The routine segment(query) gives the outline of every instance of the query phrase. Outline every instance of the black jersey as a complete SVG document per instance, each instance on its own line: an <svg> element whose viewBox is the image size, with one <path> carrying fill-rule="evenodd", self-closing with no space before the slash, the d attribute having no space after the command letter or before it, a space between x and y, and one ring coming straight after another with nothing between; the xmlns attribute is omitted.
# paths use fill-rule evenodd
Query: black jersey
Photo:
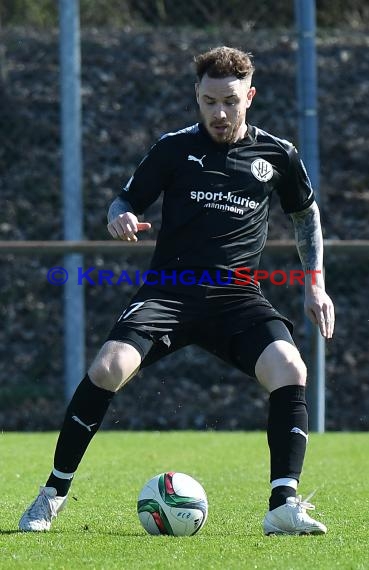
<svg viewBox="0 0 369 570"><path fill-rule="evenodd" d="M122 192L121 197L130 203L135 214L142 214L163 192L162 222L150 268L156 270L168 269L211 270L218 269L233 270L239 267L257 268L267 237L269 207L272 194L276 191L285 214L300 211L311 205L314 200L314 193L305 169L294 146L289 142L249 125L247 137L232 144L221 144L214 142L202 124L197 124L177 132L166 134L151 148Z"/></svg>

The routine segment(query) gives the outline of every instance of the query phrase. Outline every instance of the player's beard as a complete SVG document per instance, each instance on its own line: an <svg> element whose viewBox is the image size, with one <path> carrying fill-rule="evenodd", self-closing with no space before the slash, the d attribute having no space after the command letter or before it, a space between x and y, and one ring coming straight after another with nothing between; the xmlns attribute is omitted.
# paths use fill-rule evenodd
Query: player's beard
<svg viewBox="0 0 369 570"><path fill-rule="evenodd" d="M201 120L211 138L216 142L222 144L231 144L237 141L239 137L239 132L241 127L244 122L244 117L240 114L238 115L236 120L233 124L228 121L218 121L214 120L210 121L207 121L202 113L200 112ZM224 126L226 128L221 132L217 132L216 129L217 125L218 127Z"/></svg>

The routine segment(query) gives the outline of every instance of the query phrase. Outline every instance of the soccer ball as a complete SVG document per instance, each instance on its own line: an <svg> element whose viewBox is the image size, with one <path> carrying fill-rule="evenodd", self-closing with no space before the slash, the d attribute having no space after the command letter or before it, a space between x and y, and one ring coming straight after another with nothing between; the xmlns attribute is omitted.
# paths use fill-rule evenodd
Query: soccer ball
<svg viewBox="0 0 369 570"><path fill-rule="evenodd" d="M206 493L200 483L188 475L176 472L166 472L155 476L144 485L138 499L137 508L139 518L142 525L147 532L152 535L191 536L198 532L204 525L207 519L208 505Z"/></svg>

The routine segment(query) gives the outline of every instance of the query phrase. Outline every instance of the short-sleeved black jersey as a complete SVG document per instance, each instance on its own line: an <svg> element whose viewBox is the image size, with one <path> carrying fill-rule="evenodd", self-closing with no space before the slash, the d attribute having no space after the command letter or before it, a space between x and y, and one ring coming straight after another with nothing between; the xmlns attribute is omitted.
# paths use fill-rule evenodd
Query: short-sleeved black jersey
<svg viewBox="0 0 369 570"><path fill-rule="evenodd" d="M300 212L314 202L314 193L305 169L293 145L253 126L248 125L248 135L243 139L232 144L220 144L213 141L202 124L197 124L177 132L166 134L151 148L120 195L130 203L135 214L142 214L163 192L162 221L150 269L186 269L193 270L234 269L242 266L256 269L267 238L269 204L274 191L278 194L284 213Z"/></svg>

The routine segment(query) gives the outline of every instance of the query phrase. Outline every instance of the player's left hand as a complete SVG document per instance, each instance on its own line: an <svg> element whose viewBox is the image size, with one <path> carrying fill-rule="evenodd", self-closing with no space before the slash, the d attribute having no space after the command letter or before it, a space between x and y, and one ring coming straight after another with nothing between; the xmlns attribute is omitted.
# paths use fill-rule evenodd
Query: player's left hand
<svg viewBox="0 0 369 570"><path fill-rule="evenodd" d="M335 314L333 302L323 288L317 286L311 288L305 292L305 302L304 306L306 315L314 324L318 325L321 335L328 339L332 338L334 330L335 320Z"/></svg>

